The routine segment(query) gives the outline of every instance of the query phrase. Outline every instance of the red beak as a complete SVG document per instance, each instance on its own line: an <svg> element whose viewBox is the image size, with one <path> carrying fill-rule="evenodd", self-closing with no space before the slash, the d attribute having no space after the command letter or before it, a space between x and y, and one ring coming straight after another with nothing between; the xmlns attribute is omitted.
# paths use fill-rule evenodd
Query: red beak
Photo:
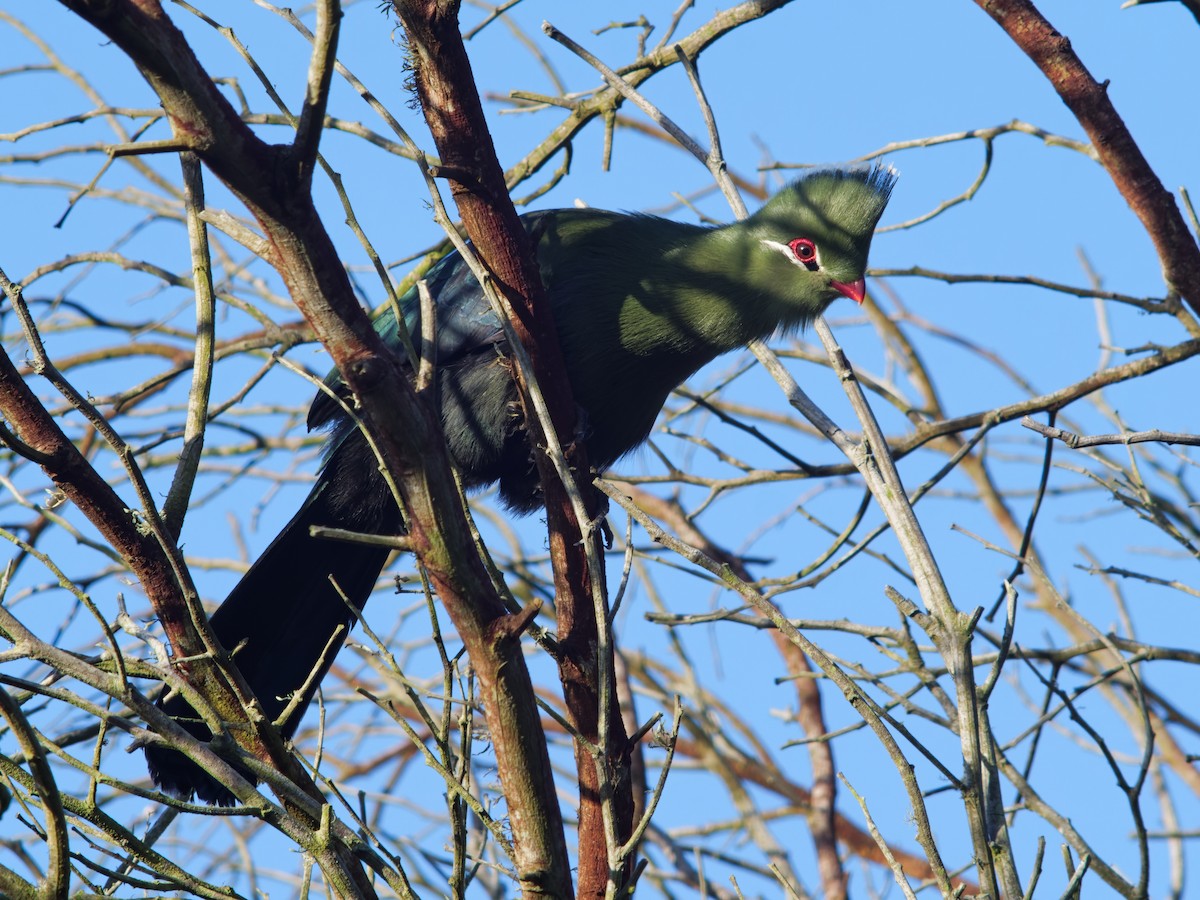
<svg viewBox="0 0 1200 900"><path fill-rule="evenodd" d="M864 278L860 278L852 283L847 283L835 281L831 281L830 286L839 293L861 305L864 301L866 288Z"/></svg>

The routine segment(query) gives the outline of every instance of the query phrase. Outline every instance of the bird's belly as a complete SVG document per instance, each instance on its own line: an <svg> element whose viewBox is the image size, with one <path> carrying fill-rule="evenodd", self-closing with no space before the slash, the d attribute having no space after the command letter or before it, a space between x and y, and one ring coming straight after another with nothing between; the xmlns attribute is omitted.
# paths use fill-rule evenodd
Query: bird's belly
<svg viewBox="0 0 1200 900"><path fill-rule="evenodd" d="M443 424L450 452L468 487L481 487L499 481L502 501L515 511L531 512L541 504L539 481L512 376L512 361L492 348L441 372L440 395ZM589 466L601 472L645 442L672 388L689 374L659 359L652 362L636 357L626 357L621 364L580 365L581 359L568 356L568 369L579 414L577 425L587 447Z"/></svg>

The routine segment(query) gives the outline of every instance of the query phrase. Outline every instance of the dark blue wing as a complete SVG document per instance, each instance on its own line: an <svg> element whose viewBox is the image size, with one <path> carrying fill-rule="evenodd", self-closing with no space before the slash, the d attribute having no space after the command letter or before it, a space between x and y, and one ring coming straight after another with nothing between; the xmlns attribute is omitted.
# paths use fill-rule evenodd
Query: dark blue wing
<svg viewBox="0 0 1200 900"><path fill-rule="evenodd" d="M433 297L437 313L436 332L436 365L445 367L468 355L503 342L503 331L499 319L485 298L477 281L457 251L452 251L431 268L425 279ZM340 418L341 407L328 393L321 391L315 398L306 420L310 429L325 425ZM416 286L399 298L400 309L414 345L420 341L420 312ZM376 318L375 329L385 343L403 360L405 355L395 319L389 310ZM325 378L325 384L339 397L346 398L349 393L337 370L333 369ZM536 235L538 222L547 212L534 212L521 217L525 228Z"/></svg>

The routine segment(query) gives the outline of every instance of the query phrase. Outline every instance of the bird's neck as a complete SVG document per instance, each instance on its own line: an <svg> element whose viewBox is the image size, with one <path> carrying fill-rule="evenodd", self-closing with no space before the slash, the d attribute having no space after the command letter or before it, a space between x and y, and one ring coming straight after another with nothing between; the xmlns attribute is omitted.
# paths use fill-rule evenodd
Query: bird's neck
<svg viewBox="0 0 1200 900"><path fill-rule="evenodd" d="M787 286L762 271L763 250L756 235L740 223L715 229L694 230L662 253L661 276L653 283L655 304L646 304L641 310L647 314L644 324L648 333L661 341L664 330L671 333L676 341L693 344L695 351L711 358L768 335L781 327L791 327L808 318L787 296Z"/></svg>
<svg viewBox="0 0 1200 900"><path fill-rule="evenodd" d="M716 357L776 331L804 322L803 308L779 293L787 288L762 274L763 251L756 235L742 224L713 229L658 219L592 211L560 211L546 223L541 239L543 272L558 307L556 317L564 353L577 373L606 373L593 379L598 387L663 395ZM593 378L573 377L576 393L589 391Z"/></svg>

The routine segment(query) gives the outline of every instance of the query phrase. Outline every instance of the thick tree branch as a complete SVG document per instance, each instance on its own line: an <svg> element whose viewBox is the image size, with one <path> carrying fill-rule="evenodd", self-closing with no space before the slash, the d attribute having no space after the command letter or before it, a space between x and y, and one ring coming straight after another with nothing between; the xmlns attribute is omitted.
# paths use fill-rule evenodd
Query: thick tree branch
<svg viewBox="0 0 1200 900"><path fill-rule="evenodd" d="M1173 196L1163 186L1112 103L1107 92L1107 82L1098 83L1074 51L1068 38L1060 34L1029 0L976 0L1040 69L1085 130L1116 187L1142 223L1155 246L1168 288L1179 293L1195 312L1200 313L1200 248L1186 225Z"/></svg>
<svg viewBox="0 0 1200 900"><path fill-rule="evenodd" d="M630 861L614 858L631 833L633 807L624 726L618 709L602 561L593 527L596 500L589 484L585 444L577 440L576 409L558 342L553 313L543 288L532 243L509 199L458 27L456 2L408 0L394 4L407 32L416 87L441 160L440 171L448 177L460 215L491 280L503 299L502 306L529 364L515 366L525 417L543 488L555 585L560 675L571 723L578 735L575 752L580 794L578 891L581 896L604 896L611 880L618 890L632 872ZM542 421L535 408L539 390L550 420ZM563 448L565 467L556 468L552 447ZM542 802L554 804L552 794Z"/></svg>

